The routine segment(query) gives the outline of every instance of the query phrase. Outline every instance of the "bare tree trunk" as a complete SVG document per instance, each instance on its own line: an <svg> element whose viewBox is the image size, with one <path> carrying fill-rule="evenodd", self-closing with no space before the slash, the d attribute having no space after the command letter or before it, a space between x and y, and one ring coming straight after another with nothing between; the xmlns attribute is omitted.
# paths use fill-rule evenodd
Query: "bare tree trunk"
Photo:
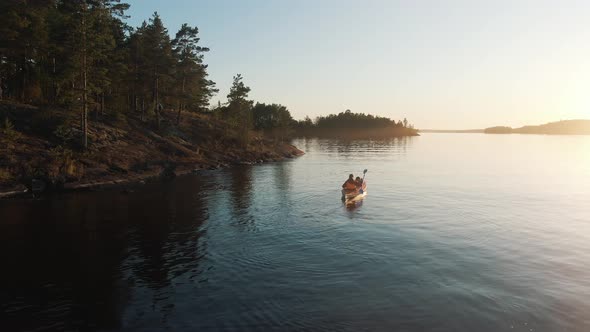
<svg viewBox="0 0 590 332"><path fill-rule="evenodd" d="M160 119L159 100L159 78L155 72L156 78L155 77L154 102L154 109L156 117L156 127L159 131L160 127Z"/></svg>
<svg viewBox="0 0 590 332"><path fill-rule="evenodd" d="M83 134L83 140L82 144L85 151L88 147L88 126L87 103L87 45L86 22L86 2L84 2L83 7L82 23L83 35L83 53L82 51L83 59L83 97L83 110L82 114Z"/></svg>
<svg viewBox="0 0 590 332"><path fill-rule="evenodd" d="M135 57L134 70L135 78L134 76L133 87L134 109L135 113L137 111L138 105L138 86L137 88L139 78L138 77L138 73L137 54ZM141 111L142 112L141 119L143 122L143 105ZM142 99L143 101L143 96Z"/></svg>
<svg viewBox="0 0 590 332"><path fill-rule="evenodd" d="M99 100L99 94L97 93L95 93L94 97L95 101L94 106L94 120L97 121L98 121L99 109L97 105Z"/></svg>
<svg viewBox="0 0 590 332"><path fill-rule="evenodd" d="M182 98L183 100L185 93L185 89L186 79L184 76L182 82L182 87L181 100L179 103L178 110L177 121L177 125L179 125L180 124L181 112L183 108L184 104L182 102Z"/></svg>
<svg viewBox="0 0 590 332"><path fill-rule="evenodd" d="M182 105L181 102L178 102L177 111L178 109L176 122L177 126L180 124L181 110Z"/></svg>
<svg viewBox="0 0 590 332"><path fill-rule="evenodd" d="M27 49L25 46L24 51L24 53L22 61L23 61L21 69L22 77L21 85L22 83L20 94L20 98L22 102L27 102L26 99L27 78L27 68L26 70L27 64Z"/></svg>
<svg viewBox="0 0 590 332"><path fill-rule="evenodd" d="M102 116L104 117L105 113L105 100L104 93L105 92L101 93L101 102L100 111Z"/></svg>
<svg viewBox="0 0 590 332"><path fill-rule="evenodd" d="M52 96L52 102L55 103L56 103L57 99L57 86L55 77L56 75L56 60L54 56L52 59L52 89L53 87Z"/></svg>
<svg viewBox="0 0 590 332"><path fill-rule="evenodd" d="M145 99L146 98L142 97L141 104L141 121L145 121Z"/></svg>

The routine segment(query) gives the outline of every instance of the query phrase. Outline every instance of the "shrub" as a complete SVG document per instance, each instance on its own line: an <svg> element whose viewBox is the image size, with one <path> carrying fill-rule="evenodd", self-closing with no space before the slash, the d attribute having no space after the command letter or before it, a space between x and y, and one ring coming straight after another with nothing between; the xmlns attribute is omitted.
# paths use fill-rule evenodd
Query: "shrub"
<svg viewBox="0 0 590 332"><path fill-rule="evenodd" d="M14 178L12 175L8 170L4 168L0 168L0 183L9 183L13 182Z"/></svg>
<svg viewBox="0 0 590 332"><path fill-rule="evenodd" d="M66 144L66 145L70 143L74 140L74 134L72 128L69 124L65 123L60 125L54 130L53 134L59 139L62 144Z"/></svg>
<svg viewBox="0 0 590 332"><path fill-rule="evenodd" d="M14 129L14 126L8 117L5 117L1 132L11 141L13 141L19 138L20 137L20 133Z"/></svg>
<svg viewBox="0 0 590 332"><path fill-rule="evenodd" d="M53 178L57 180L57 182L65 182L68 180L78 180L82 177L83 173L83 166L76 161L74 152L66 148L60 147L51 150L50 154L53 160L55 167L51 170L49 175Z"/></svg>

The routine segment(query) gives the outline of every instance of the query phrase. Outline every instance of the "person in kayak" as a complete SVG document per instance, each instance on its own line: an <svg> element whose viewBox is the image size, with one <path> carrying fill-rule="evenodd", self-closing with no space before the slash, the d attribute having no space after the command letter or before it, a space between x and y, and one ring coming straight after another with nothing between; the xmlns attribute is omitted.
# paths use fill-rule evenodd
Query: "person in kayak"
<svg viewBox="0 0 590 332"><path fill-rule="evenodd" d="M355 181L357 189L361 193L363 193L366 188L366 184L364 183L364 179L360 178L361 177L356 177Z"/></svg>
<svg viewBox="0 0 590 332"><path fill-rule="evenodd" d="M354 178L353 174L350 174L348 179L346 181L342 186L342 188L348 191L356 190L357 188L357 184Z"/></svg>

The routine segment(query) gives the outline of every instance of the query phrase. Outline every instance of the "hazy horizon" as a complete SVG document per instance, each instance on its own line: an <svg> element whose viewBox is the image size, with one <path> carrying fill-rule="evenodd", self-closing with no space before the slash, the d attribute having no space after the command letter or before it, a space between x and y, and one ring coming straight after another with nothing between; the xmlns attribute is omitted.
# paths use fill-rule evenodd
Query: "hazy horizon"
<svg viewBox="0 0 590 332"><path fill-rule="evenodd" d="M324 1L317 3L308 0L292 2L261 0L244 2L236 1L142 0L131 0L128 24L135 27L158 11L172 36L183 22L199 27L202 45L212 48L205 58L212 79L220 90L211 103L224 102L234 74L241 73L252 90L250 97L256 101L280 103L288 107L296 119L340 112L346 109L399 119L406 117L419 129L478 129L498 125L517 127L569 119L590 119L590 98L586 87L590 85L590 9L590 3L581 1L556 2L552 1L496 1L492 2L450 1L443 3L432 1Z"/></svg>
<svg viewBox="0 0 590 332"><path fill-rule="evenodd" d="M518 129L522 127L534 127L546 125L552 123L567 122L571 123L572 122L584 121L585 124L589 123L590 119L561 119L559 120L551 121L544 123L532 123L521 126L516 127L503 124L490 125L486 127L482 128L460 128L450 129L428 128L418 128L418 129L427 131L430 130L435 130L435 131L439 130L446 131L463 131L484 130L493 127L510 127L514 129Z"/></svg>

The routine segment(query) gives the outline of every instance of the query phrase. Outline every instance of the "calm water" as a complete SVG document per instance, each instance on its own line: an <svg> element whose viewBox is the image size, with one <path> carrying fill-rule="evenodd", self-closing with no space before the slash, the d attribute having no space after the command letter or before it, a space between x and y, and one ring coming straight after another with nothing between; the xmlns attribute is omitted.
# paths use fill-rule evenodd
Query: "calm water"
<svg viewBox="0 0 590 332"><path fill-rule="evenodd" d="M227 330L449 331L590 331L590 136L490 136L475 134L426 134L412 139L381 141L298 140L294 143L308 154L289 162L208 172L167 183L141 186L131 193L112 192L78 193L48 199L0 202L0 331L49 329L64 330L136 331L181 330L192 331ZM368 197L354 209L346 209L340 200L339 186L350 172L358 173L367 167Z"/></svg>

